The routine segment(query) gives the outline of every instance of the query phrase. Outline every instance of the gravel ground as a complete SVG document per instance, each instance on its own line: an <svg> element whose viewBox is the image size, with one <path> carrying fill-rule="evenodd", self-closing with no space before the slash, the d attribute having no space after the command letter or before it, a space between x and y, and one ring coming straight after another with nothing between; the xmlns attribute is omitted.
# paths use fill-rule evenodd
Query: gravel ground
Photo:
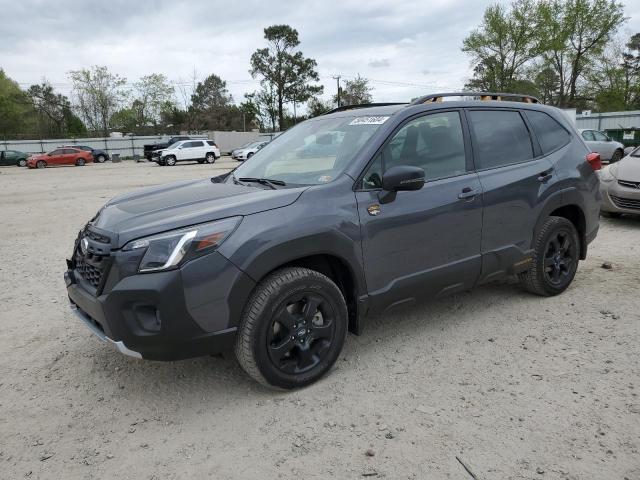
<svg viewBox="0 0 640 480"><path fill-rule="evenodd" d="M238 479L305 478L471 479L457 458L479 479L640 479L640 219L602 220L601 230L569 291L558 297L545 299L526 294L513 284L494 285L439 301L400 310L368 320L362 336L349 336L337 366L325 379L304 390L288 393L268 391L246 377L233 358L209 357L173 363L139 361L125 357L95 339L69 310L62 275L77 231L109 197L141 187L181 179L209 176L235 164L225 157L214 165L181 165L171 168L132 162L30 171L13 167L0 168L0 308L0 478L95 479L108 478L171 479L194 478ZM613 269L600 268L604 261L612 262Z"/></svg>

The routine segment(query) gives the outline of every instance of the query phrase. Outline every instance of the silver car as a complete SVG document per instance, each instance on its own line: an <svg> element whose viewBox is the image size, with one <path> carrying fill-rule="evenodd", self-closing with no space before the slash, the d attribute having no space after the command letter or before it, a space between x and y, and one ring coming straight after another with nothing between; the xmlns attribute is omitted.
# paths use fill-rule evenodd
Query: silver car
<svg viewBox="0 0 640 480"><path fill-rule="evenodd" d="M640 215L640 147L638 147L620 161L616 163L605 166L599 173L601 184L602 201L601 212L607 216L614 217L618 217L624 214L629 214Z"/></svg>
<svg viewBox="0 0 640 480"><path fill-rule="evenodd" d="M624 157L624 145L612 139L602 132L590 129L581 129L580 132L585 142L592 152L599 153L602 161L612 163L618 162L620 160Z"/></svg>

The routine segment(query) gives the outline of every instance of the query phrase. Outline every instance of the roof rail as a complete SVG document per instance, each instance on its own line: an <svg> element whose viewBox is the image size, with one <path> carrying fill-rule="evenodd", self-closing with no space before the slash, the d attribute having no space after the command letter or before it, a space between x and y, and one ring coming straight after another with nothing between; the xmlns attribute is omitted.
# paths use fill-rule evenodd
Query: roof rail
<svg viewBox="0 0 640 480"><path fill-rule="evenodd" d="M333 109L323 114L324 115L330 114L343 111L362 108L377 107L399 105L408 105L404 102L388 102L386 103L373 103L350 105L344 105Z"/></svg>
<svg viewBox="0 0 640 480"><path fill-rule="evenodd" d="M423 96L412 101L410 105L417 105L427 103L442 102L445 97L477 97L481 100L486 101L518 101L526 103L540 103L539 99L533 96L521 94L511 93L478 92L477 92L453 92L449 93L440 93Z"/></svg>

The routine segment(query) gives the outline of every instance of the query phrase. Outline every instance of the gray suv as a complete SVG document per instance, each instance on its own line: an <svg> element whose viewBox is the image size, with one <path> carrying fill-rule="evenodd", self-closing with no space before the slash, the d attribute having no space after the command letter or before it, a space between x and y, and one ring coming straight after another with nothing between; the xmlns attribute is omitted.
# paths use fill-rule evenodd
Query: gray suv
<svg viewBox="0 0 640 480"><path fill-rule="evenodd" d="M171 360L233 350L245 371L260 383L282 388L298 388L317 380L331 368L342 349L347 332L360 333L362 320L370 314L421 299L457 293L485 283L516 275L526 290L542 296L558 295L568 287L598 230L600 195L596 169L600 168L599 155L592 153L561 111L538 104L535 98L510 94L432 94L408 104L383 104L341 108L302 123L282 134L231 173L205 180L187 181L140 190L111 199L79 233L64 277L73 310L94 333L124 353L142 359Z"/></svg>

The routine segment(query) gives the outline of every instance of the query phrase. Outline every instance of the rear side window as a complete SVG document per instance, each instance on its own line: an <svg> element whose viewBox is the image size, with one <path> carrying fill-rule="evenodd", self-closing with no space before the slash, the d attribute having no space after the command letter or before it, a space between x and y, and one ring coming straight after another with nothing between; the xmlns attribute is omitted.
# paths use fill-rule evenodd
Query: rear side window
<svg viewBox="0 0 640 480"><path fill-rule="evenodd" d="M534 111L527 111L526 114L542 148L543 154L547 154L569 143L570 135L559 123L546 113Z"/></svg>
<svg viewBox="0 0 640 480"><path fill-rule="evenodd" d="M587 130L588 131L583 131L581 135L585 141L594 141L594 138L593 131Z"/></svg>
<svg viewBox="0 0 640 480"><path fill-rule="evenodd" d="M593 134L596 141L608 141L608 137L602 133L597 131L593 131Z"/></svg>
<svg viewBox="0 0 640 480"><path fill-rule="evenodd" d="M214 142L212 141L207 141L206 143L211 146L216 146Z"/></svg>
<svg viewBox="0 0 640 480"><path fill-rule="evenodd" d="M469 111L470 124L475 138L475 146L476 168L483 169L493 168L529 160L533 158L533 148L528 130L519 112L512 111L482 110Z"/></svg>

